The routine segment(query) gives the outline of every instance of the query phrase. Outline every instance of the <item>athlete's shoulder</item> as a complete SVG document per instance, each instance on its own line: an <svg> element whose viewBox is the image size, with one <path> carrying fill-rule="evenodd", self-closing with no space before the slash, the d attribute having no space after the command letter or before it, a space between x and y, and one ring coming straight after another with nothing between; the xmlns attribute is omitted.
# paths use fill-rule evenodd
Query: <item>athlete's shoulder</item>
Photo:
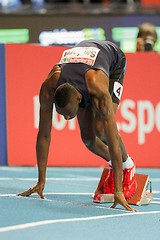
<svg viewBox="0 0 160 240"><path fill-rule="evenodd" d="M74 47L91 47L93 44L95 47L96 40L84 40L80 42Z"/></svg>
<svg viewBox="0 0 160 240"><path fill-rule="evenodd" d="M114 43L110 41L106 40L94 40L90 39L92 40L84 40L77 44L75 47L94 47L102 49L110 49L111 47L115 49L115 50L119 50L119 47Z"/></svg>
<svg viewBox="0 0 160 240"><path fill-rule="evenodd" d="M43 107L46 108L49 106L47 105L51 106L54 100L54 95L57 85L58 80L61 72L61 68L57 65L55 66L54 66L43 83L42 84L40 91L40 102Z"/></svg>

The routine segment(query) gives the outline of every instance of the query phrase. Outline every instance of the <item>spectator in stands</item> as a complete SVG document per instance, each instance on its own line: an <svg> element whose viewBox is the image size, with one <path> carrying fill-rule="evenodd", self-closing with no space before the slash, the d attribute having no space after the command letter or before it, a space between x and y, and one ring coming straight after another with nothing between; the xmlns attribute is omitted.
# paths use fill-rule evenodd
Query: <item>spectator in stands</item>
<svg viewBox="0 0 160 240"><path fill-rule="evenodd" d="M137 37L136 51L139 52L144 51L151 52L155 51L154 49L157 39L157 35L156 28L153 24L149 23L144 23L139 26L139 29Z"/></svg>

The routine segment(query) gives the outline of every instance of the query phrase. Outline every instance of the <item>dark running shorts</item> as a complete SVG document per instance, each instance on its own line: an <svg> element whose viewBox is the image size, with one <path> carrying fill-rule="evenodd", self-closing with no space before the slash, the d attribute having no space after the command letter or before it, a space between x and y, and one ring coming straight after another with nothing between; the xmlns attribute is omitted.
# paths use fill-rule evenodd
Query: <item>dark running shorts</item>
<svg viewBox="0 0 160 240"><path fill-rule="evenodd" d="M117 69L114 72L110 77L109 89L110 95L111 93L112 100L113 102L119 104L122 94L123 88L123 82L126 69L126 58L124 54L121 50L119 50L120 56L122 60L121 62L121 66Z"/></svg>

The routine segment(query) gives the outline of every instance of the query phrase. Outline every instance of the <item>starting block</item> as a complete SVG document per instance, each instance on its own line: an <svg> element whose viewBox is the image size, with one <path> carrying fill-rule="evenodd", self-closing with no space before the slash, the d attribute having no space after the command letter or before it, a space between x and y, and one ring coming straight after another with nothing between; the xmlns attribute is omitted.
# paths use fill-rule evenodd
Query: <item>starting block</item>
<svg viewBox="0 0 160 240"><path fill-rule="evenodd" d="M127 200L128 203L132 205L145 205L151 203L151 202L153 199L153 195L151 185L151 183L148 175L140 174L136 174L137 189L135 193L131 198ZM114 194L104 194L103 189L104 182L108 174L109 170L108 168L104 168L99 183L95 192L93 196L93 202L98 203L105 203L114 202Z"/></svg>

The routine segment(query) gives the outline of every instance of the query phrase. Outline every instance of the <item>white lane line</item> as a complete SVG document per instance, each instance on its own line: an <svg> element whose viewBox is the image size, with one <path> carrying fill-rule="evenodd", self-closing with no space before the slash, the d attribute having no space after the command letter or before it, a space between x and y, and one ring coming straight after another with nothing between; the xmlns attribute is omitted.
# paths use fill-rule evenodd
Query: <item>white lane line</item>
<svg viewBox="0 0 160 240"><path fill-rule="evenodd" d="M160 178L150 178L150 181L153 182L160 182Z"/></svg>
<svg viewBox="0 0 160 240"><path fill-rule="evenodd" d="M44 195L91 195L92 197L93 193L89 192L46 192L48 193L44 193ZM0 197L6 197L15 196L16 198L16 194L0 194ZM153 200L160 200L160 198L153 198ZM35 193L31 194L34 195L38 195ZM160 191L158 192L159 194L160 192Z"/></svg>
<svg viewBox="0 0 160 240"><path fill-rule="evenodd" d="M67 170L69 173L70 171L77 172L82 172L80 171L84 172L84 170L87 172L97 172L95 173L100 172L100 174L103 169L103 167L88 167L90 168L82 167L50 167L52 168L48 168L48 172L50 173L59 172L65 172L66 174ZM1 166L0 170L5 171L11 171L26 172L30 172L36 170L37 170L37 166L31 167L14 167L10 166L4 167ZM108 166L103 166L106 167Z"/></svg>
<svg viewBox="0 0 160 240"><path fill-rule="evenodd" d="M91 195L92 197L93 193L87 193L81 192L83 193L77 192L65 192L67 193L63 192L64 193L58 192L53 192L55 193L51 192L53 193L44 193L44 195ZM16 194L0 194L0 197L9 197L12 196L10 197L15 196L16 198ZM34 195L38 195L35 193L31 194Z"/></svg>
<svg viewBox="0 0 160 240"><path fill-rule="evenodd" d="M16 194L0 194L0 197L7 197L22 198L28 200L38 200L43 201L44 199L39 198L39 197L37 198L31 197L38 194L37 193L33 193L30 197L26 197L16 196ZM75 195L79 196L84 195L88 195L92 196L94 194L92 193L68 193L70 192L65 193L61 193L57 192L58 193L54 192L56 193L45 193L44 196L51 195L70 195L74 196ZM75 204L73 205L77 204L79 205L78 203L72 202L66 202L65 200L65 202L61 200L53 199L49 199L45 198L45 200L45 201L50 202L63 202L65 204ZM88 206L96 208L106 209L110 209L110 206L109 208L106 206L102 206L101 204L95 205L97 204L93 205L91 204L93 203L89 204L88 205ZM160 204L160 201L154 201L156 200L160 200L159 198L153 198L153 201L149 204ZM115 210L124 211L124 209L116 208L111 210ZM86 204L81 203L80 205L82 206L86 206ZM113 204L110 202L108 202L108 204Z"/></svg>
<svg viewBox="0 0 160 240"><path fill-rule="evenodd" d="M99 206L93 203L93 202L85 204L86 203L74 202L69 201L71 202L69 202L64 200L56 199L46 199L48 198L43 199L39 198L40 197L36 198L35 198L31 196L29 197L25 197L17 196L14 194L2 194L4 195L0 195L0 197L5 197L20 198L24 200L44 201L48 202L57 203L68 205L68 204L75 205L82 207L87 207L103 209L107 210L108 208L108 210L123 211L123 212L127 210L123 209L117 208L115 209L111 209L110 207L104 206ZM89 193L83 193L83 195L88 195L88 194ZM89 194L91 197L94 194ZM78 193L76 193L76 195L81 195ZM35 194L31 194L33 195L37 195L36 192ZM71 195L75 195L73 194L71 193Z"/></svg>
<svg viewBox="0 0 160 240"><path fill-rule="evenodd" d="M152 201L151 204L160 204L160 202L154 201Z"/></svg>
<svg viewBox="0 0 160 240"><path fill-rule="evenodd" d="M75 177L73 178L46 178L46 181L97 181L100 179L97 177L83 177L77 178L79 177ZM1 176L0 181L10 181L14 180L25 181L37 181L37 178L15 178L5 177L7 178L2 177Z"/></svg>
<svg viewBox="0 0 160 240"><path fill-rule="evenodd" d="M47 181L98 181L99 179L99 177L92 177L78 176L72 175L76 177L58 177L60 178L52 177L46 178ZM1 176L0 181L9 181L13 180L26 181L37 181L37 178L25 178L9 177L2 177ZM151 182L160 182L160 178L153 178L152 177Z"/></svg>
<svg viewBox="0 0 160 240"><path fill-rule="evenodd" d="M0 197L15 197L17 195L15 194L0 194Z"/></svg>
<svg viewBox="0 0 160 240"><path fill-rule="evenodd" d="M5 172L9 171L12 172L32 172L30 171L35 169L32 167L28 168L30 167L25 168L24 166L24 168L18 167L2 167L1 165L0 171L5 171Z"/></svg>
<svg viewBox="0 0 160 240"><path fill-rule="evenodd" d="M152 191L153 193L154 194L159 194L160 192L160 191L156 190Z"/></svg>
<svg viewBox="0 0 160 240"><path fill-rule="evenodd" d="M81 221L90 221L102 219L122 217L131 216L142 215L159 214L160 212L160 211L153 211L149 212L134 212L129 213L117 214L112 215L96 216L83 218L79 218L61 219L47 220L35 222L28 223L11 226L3 227L0 228L0 232L7 232L11 231L20 230L28 228L51 224L62 223L76 222Z"/></svg>

